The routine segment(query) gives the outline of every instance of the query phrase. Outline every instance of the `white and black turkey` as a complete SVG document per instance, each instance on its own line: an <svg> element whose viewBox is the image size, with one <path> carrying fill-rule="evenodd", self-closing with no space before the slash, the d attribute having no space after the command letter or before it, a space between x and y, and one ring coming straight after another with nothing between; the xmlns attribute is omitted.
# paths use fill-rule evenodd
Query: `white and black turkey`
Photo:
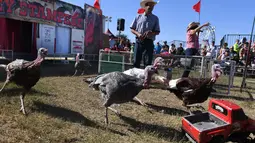
<svg viewBox="0 0 255 143"><path fill-rule="evenodd" d="M136 68L132 68L130 69L123 72L123 73L127 75L133 76L135 77L144 79L145 77L144 72L145 74L145 69ZM102 74L92 78L84 79L85 82L89 83L89 87L93 87L93 89L98 90L98 86L102 79L101 78L106 74ZM158 73L158 69L162 64L163 66L164 60L162 57L157 57L154 61L153 66L155 69L156 70L155 73ZM155 80L160 81L164 79L165 78L161 78L163 77L157 75L153 75L152 80Z"/></svg>
<svg viewBox="0 0 255 143"><path fill-rule="evenodd" d="M169 82L168 88L167 88L169 91L174 93L178 98L179 99L183 101L183 106L185 106L189 111L190 107L189 105L198 103L202 103L207 100L210 95L212 91L212 88L214 84L220 75L223 73L222 68L219 64L214 64L211 69L212 74L210 78L192 78L188 77L171 80ZM164 81L161 82L164 83Z"/></svg>
<svg viewBox="0 0 255 143"><path fill-rule="evenodd" d="M8 83L13 82L20 86L22 86L24 90L22 92L20 96L21 106L20 112L21 111L24 113L22 114L26 114L24 106L24 98L26 93L39 81L40 77L40 66L44 59L47 54L47 51L49 51L45 48L40 48L38 51L38 53L37 58L33 61L28 61L21 59L17 59L7 65L0 65L0 67L4 68L5 69L7 73L7 77L5 82L0 91L1 92L5 87Z"/></svg>
<svg viewBox="0 0 255 143"><path fill-rule="evenodd" d="M76 58L76 62L74 66L75 70L75 72L73 76L75 76L76 75L78 71L82 71L81 75L83 75L86 69L86 67L91 67L91 65L89 61L85 60L80 60L80 55L81 54L77 53Z"/></svg>
<svg viewBox="0 0 255 143"><path fill-rule="evenodd" d="M99 88L101 95L104 100L105 112L105 121L107 125L108 123L108 108L117 114L119 114L120 113L116 110L110 107L113 104L119 104L128 102L134 99L136 95L138 95L140 91L144 89L144 88L148 88L150 84L152 76L156 71L156 69L152 66L147 66L144 71L145 78L144 79L131 76L125 74L121 72L113 72L106 74L103 76L98 88Z"/></svg>

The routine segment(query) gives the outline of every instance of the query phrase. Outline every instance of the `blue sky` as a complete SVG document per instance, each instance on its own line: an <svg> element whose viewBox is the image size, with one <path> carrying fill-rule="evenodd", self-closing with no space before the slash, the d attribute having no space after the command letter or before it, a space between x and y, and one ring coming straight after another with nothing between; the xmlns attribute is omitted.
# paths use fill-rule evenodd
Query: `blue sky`
<svg viewBox="0 0 255 143"><path fill-rule="evenodd" d="M252 24L255 13L254 7L255 5L255 0L202 0L201 8L200 23L209 22L216 27L216 44L218 44L221 38L226 34L250 34L251 32ZM189 22L194 21L198 21L198 14L192 8L193 5L199 1L197 0L160 0L160 3L155 6L153 13L159 17L160 23L161 33L157 37L156 41L165 40L169 41L176 40L185 40L185 36L186 28ZM123 33L127 35L133 41L135 36L131 33L129 27L131 23L136 15L137 9L140 8L140 0L101 0L101 8L105 16L112 16L112 21L110 24L109 28L115 35L117 32L117 18L125 18L125 30ZM93 6L94 0L63 0L65 1L79 6L84 7L84 3L86 3Z"/></svg>

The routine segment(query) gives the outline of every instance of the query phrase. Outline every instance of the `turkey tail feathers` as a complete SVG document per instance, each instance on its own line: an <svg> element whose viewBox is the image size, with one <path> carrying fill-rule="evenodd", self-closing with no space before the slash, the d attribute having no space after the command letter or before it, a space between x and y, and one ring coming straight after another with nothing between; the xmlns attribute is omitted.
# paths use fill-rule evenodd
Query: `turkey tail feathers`
<svg viewBox="0 0 255 143"><path fill-rule="evenodd" d="M91 82L95 81L95 78L86 78L88 79L83 79L83 81L87 83L91 83Z"/></svg>

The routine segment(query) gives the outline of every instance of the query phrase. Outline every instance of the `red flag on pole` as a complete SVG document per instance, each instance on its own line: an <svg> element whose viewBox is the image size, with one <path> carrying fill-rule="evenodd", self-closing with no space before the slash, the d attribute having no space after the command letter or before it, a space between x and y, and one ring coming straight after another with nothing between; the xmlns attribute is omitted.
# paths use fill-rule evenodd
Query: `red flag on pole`
<svg viewBox="0 0 255 143"><path fill-rule="evenodd" d="M100 0L95 0L94 5L94 7L100 10Z"/></svg>
<svg viewBox="0 0 255 143"><path fill-rule="evenodd" d="M193 4L193 8L196 12L200 13L201 4L201 0L199 0L199 2L194 5Z"/></svg>

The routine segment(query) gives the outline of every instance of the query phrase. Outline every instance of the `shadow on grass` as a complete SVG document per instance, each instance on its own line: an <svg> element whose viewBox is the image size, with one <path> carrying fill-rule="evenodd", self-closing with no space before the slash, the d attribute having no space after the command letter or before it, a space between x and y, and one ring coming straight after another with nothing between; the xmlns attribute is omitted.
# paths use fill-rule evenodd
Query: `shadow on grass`
<svg viewBox="0 0 255 143"><path fill-rule="evenodd" d="M248 94L251 101L255 100L253 97L252 93L247 90L246 89L247 94Z"/></svg>
<svg viewBox="0 0 255 143"><path fill-rule="evenodd" d="M0 97L3 96L19 96L23 90L23 88L12 88L8 89L3 89L2 93L1 91L0 93ZM32 88L28 93L31 94L39 94L45 96L57 96L53 94L52 94L39 91Z"/></svg>
<svg viewBox="0 0 255 143"><path fill-rule="evenodd" d="M59 64L47 63L41 66L41 77L45 77L60 76L73 76L73 75L75 71L74 65L74 61L73 63L67 64ZM92 67L87 67L84 72L84 75L89 75L97 73L98 64L95 62L93 62L91 63ZM80 71L76 74L79 75L81 74L81 71Z"/></svg>
<svg viewBox="0 0 255 143"><path fill-rule="evenodd" d="M189 112L184 111L184 110L173 108L166 107L162 106L155 105L147 103L145 103L149 106L148 107L158 112L162 112L162 110L164 114L168 114L173 115L182 116L189 115Z"/></svg>
<svg viewBox="0 0 255 143"><path fill-rule="evenodd" d="M253 99L249 98L245 98L236 96L226 95L220 95L216 93L213 93L209 96L213 98L224 99L232 99L242 101L252 101L255 99L251 98Z"/></svg>
<svg viewBox="0 0 255 143"><path fill-rule="evenodd" d="M95 128L101 129L102 130L111 132L115 134L118 134L122 136L127 135L118 131L116 131L106 127L103 127L99 125L95 122L89 119L88 119L78 112L68 109L51 105L46 104L41 102L35 101L37 102L34 102L35 107L31 110L38 112L41 112L55 118L58 118L62 120L74 123L78 123L84 126L89 126Z"/></svg>
<svg viewBox="0 0 255 143"><path fill-rule="evenodd" d="M133 129L131 129L129 130L136 133L139 132L143 132L152 133L156 135L159 138L163 139L167 141L179 141L177 142L187 141L182 132L179 131L175 129L158 125L143 123L132 118L121 115L122 116L119 116L124 122L130 125Z"/></svg>

